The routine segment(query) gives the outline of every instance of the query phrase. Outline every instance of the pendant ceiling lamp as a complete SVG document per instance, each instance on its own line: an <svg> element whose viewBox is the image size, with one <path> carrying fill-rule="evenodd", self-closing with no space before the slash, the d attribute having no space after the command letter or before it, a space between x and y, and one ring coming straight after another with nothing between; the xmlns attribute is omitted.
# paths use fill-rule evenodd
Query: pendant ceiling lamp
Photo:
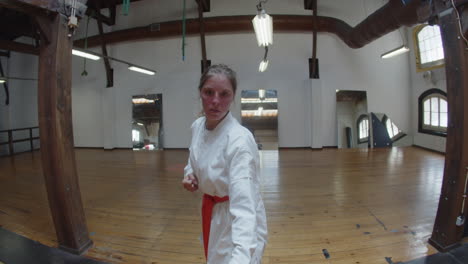
<svg viewBox="0 0 468 264"><path fill-rule="evenodd" d="M256 36L259 47L263 47L268 46L273 44L273 21L272 17L268 15L262 5L268 1L260 1L257 7L257 15L253 18L252 22Z"/></svg>

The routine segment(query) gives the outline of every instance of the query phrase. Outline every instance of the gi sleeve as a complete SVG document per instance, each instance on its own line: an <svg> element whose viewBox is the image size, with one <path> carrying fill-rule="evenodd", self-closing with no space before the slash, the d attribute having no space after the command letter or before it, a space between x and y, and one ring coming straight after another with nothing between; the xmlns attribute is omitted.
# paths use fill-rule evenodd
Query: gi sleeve
<svg viewBox="0 0 468 264"><path fill-rule="evenodd" d="M255 154L247 148L238 148L233 154L230 162L229 183L229 187L230 213L233 218L232 225L232 241L234 246L229 264L241 264L250 263L252 255L255 251L257 245L256 236L256 197L255 192L254 179L256 172L256 167Z"/></svg>
<svg viewBox="0 0 468 264"><path fill-rule="evenodd" d="M191 135L192 133L191 145L189 148L189 155L188 159L187 164L184 169L184 177L185 177L190 174L194 172L193 171L190 158L190 154L192 150L192 146L193 142L194 141L193 136L195 132L193 131L196 129L198 120L197 120L193 122L191 126Z"/></svg>
<svg viewBox="0 0 468 264"><path fill-rule="evenodd" d="M187 164L184 169L184 177L186 177L188 175L193 173L193 170L191 164L190 157L190 153L189 156Z"/></svg>

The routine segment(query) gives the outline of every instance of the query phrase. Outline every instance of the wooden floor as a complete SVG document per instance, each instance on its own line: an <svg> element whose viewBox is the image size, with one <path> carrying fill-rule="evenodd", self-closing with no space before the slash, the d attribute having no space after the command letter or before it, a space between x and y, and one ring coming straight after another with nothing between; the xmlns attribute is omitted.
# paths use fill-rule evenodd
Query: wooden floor
<svg viewBox="0 0 468 264"><path fill-rule="evenodd" d="M439 197L445 156L412 147L407 148L338 150L334 149L320 151L298 150L261 151L261 160L263 179L263 196L266 207L269 227L269 242L262 263L387 264L386 256L394 262L410 260L437 252L426 243L431 234ZM134 152L130 150L116 150L112 151L77 149L76 155L83 200L89 231L95 246L87 252L86 256L114 263L204 263L204 255L199 239L201 229L199 217L200 195L184 191L180 183L188 152L181 150L146 152ZM35 152L0 158L0 226L50 246L57 246L41 169L40 152ZM331 257L326 259L323 253L325 248Z"/></svg>

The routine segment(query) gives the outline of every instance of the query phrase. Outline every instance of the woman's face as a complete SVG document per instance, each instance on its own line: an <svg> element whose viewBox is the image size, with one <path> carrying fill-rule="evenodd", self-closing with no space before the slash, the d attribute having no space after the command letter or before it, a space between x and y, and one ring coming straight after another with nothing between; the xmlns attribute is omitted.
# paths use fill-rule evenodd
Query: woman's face
<svg viewBox="0 0 468 264"><path fill-rule="evenodd" d="M212 124L216 125L222 120L229 110L232 102L234 98L234 93L233 88L230 81L223 75L214 75L205 81L200 91L200 95L202 100L203 110L208 122Z"/></svg>

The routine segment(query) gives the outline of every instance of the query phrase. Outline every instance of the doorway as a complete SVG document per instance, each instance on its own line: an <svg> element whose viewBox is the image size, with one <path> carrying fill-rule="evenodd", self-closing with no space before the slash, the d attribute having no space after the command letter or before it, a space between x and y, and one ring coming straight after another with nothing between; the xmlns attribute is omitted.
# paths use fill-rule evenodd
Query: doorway
<svg viewBox="0 0 468 264"><path fill-rule="evenodd" d="M163 129L162 110L162 94L150 94L148 95L136 95L132 97L132 140L133 150L157 150L163 148L162 133Z"/></svg>
<svg viewBox="0 0 468 264"><path fill-rule="evenodd" d="M241 121L242 125L249 129L252 133L260 150L278 150L278 105L277 90L268 90L260 89L258 90L243 90L241 93Z"/></svg>

